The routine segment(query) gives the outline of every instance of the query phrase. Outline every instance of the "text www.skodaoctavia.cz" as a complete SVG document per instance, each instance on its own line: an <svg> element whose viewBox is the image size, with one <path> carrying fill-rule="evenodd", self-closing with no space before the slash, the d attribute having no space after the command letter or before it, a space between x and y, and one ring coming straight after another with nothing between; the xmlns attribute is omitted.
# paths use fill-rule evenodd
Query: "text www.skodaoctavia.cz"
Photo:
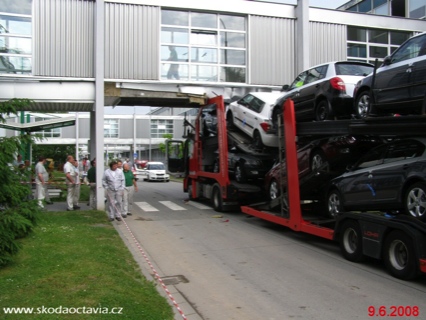
<svg viewBox="0 0 426 320"><path fill-rule="evenodd" d="M43 306L34 308L30 307L3 307L3 314L123 314L122 312L123 308L119 307L108 308L106 307L65 307L61 306L57 307L48 307Z"/></svg>

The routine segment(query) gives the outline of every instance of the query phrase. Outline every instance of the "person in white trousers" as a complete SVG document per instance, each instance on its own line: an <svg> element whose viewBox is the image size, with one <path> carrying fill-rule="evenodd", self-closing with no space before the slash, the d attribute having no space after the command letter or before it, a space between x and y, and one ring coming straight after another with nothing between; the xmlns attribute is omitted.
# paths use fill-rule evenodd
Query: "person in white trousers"
<svg viewBox="0 0 426 320"><path fill-rule="evenodd" d="M130 167L128 163L123 164L123 172L125 179L125 186L123 198L123 205L122 216L125 217L128 215L132 215L132 211L133 201L134 192L138 192L138 188L137 183L132 171L128 169L130 168Z"/></svg>

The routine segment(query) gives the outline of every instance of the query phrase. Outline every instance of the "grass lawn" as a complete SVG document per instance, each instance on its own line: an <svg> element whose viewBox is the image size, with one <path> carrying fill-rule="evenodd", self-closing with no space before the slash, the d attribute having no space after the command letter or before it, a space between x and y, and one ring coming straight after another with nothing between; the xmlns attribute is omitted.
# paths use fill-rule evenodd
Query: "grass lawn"
<svg viewBox="0 0 426 320"><path fill-rule="evenodd" d="M147 281L122 240L112 225L106 222L105 213L100 211L82 211L77 213L64 211L66 212L48 212L42 216L33 233L21 241L23 247L12 263L0 270L0 318L13 319L116 319L120 318L141 320L150 319L173 319L173 310L166 300L157 292L154 282ZM45 307L45 311L53 314L22 315L24 314L5 315L4 307L18 307L37 308ZM119 312L121 307L121 314L94 314L96 307L98 312ZM80 314L64 314L65 307L70 312L80 312ZM59 311L62 306L62 314L54 314L53 312ZM81 314L89 311L93 314Z"/></svg>

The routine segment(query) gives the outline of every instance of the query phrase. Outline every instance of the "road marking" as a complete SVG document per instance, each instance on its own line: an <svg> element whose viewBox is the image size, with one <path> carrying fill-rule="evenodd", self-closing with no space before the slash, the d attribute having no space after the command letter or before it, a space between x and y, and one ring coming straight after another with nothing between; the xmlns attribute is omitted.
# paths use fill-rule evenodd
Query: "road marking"
<svg viewBox="0 0 426 320"><path fill-rule="evenodd" d="M206 206L200 203L195 202L191 201L187 201L186 203L199 209L205 210L206 209L211 209L211 207Z"/></svg>
<svg viewBox="0 0 426 320"><path fill-rule="evenodd" d="M146 212L155 211L160 211L146 202L136 202L135 204L139 207L144 211Z"/></svg>
<svg viewBox="0 0 426 320"><path fill-rule="evenodd" d="M170 209L176 211L188 210L170 201L160 201L158 202L164 205Z"/></svg>

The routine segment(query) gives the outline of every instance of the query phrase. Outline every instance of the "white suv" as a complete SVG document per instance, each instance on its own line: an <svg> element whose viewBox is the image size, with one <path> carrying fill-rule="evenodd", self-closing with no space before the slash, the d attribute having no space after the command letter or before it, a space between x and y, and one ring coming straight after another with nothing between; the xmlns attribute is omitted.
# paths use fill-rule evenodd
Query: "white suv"
<svg viewBox="0 0 426 320"><path fill-rule="evenodd" d="M170 178L170 176L166 171L165 165L161 162L148 162L145 167L144 169L145 173L146 177L145 175L144 181L162 181L169 182Z"/></svg>
<svg viewBox="0 0 426 320"><path fill-rule="evenodd" d="M229 126L235 126L253 138L254 145L258 148L267 147L278 147L278 140L276 135L268 132L271 128L271 111L276 101L283 93L277 92L253 92L247 94L242 98L230 104L226 116Z"/></svg>

